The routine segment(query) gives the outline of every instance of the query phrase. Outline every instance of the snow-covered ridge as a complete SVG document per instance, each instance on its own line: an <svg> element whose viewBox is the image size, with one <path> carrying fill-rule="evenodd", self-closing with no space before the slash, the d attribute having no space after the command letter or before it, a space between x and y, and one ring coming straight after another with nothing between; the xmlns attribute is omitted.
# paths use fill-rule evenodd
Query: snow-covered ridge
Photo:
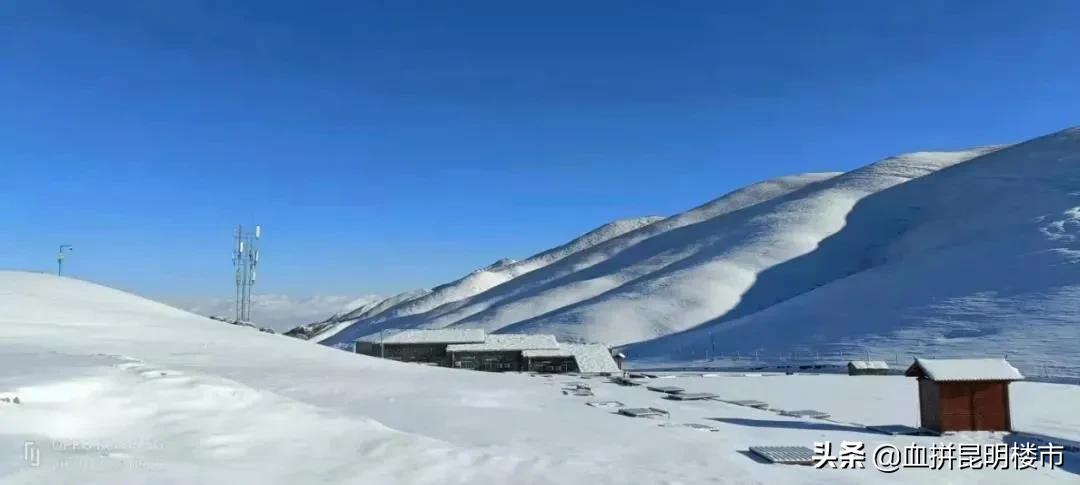
<svg viewBox="0 0 1080 485"><path fill-rule="evenodd" d="M711 354L770 350L774 352L844 352L893 358L903 353L958 357L1008 354L1025 369L1043 363L1080 370L1080 355L1061 343L1080 339L1075 323L1080 317L1070 303L1080 291L1069 270L1080 258L1080 163L1080 130L1070 129L1019 144L981 147L956 151L923 151L894 156L842 174L807 174L754 184L698 207L615 236L472 295L407 315L359 319L324 341L330 345L389 328L481 328L490 332L550 334L567 341L600 341L628 345L632 360L699 360Z"/></svg>
<svg viewBox="0 0 1080 485"><path fill-rule="evenodd" d="M758 275L765 270L815 250L821 242L844 228L849 211L864 197L944 168L992 152L994 147L952 152L919 152L892 157L746 209L688 227L653 243L659 247L642 258L614 267L603 275L591 274L587 284L593 287L598 278L606 283L604 293L587 292L571 304L507 325L498 315L494 324L508 331L568 334L588 340L630 343L674 333L729 314L756 311L856 270L859 262L841 254L838 261L777 282L775 287L763 288ZM552 291L566 292L566 285ZM470 319L457 324L470 325Z"/></svg>
<svg viewBox="0 0 1080 485"><path fill-rule="evenodd" d="M527 273L543 267L577 252L622 234L658 221L661 217L652 216L646 217L618 220L599 227L563 245L548 250L518 262L511 259L503 259L490 266L475 271L456 281L435 287L429 293L410 299L376 314L367 314L366 318L373 318L374 322L420 313L450 302L471 296Z"/></svg>
<svg viewBox="0 0 1080 485"><path fill-rule="evenodd" d="M836 173L812 173L779 178L762 182L734 191L719 198L680 214L655 221L617 235L605 226L563 246L575 249L570 254L541 268L529 272L474 296L447 303L426 312L397 318L375 320L368 318L362 318L324 338L327 344L345 343L364 334L378 331L382 328L400 328L413 327L438 328L449 325L482 311L504 300L512 300L544 285L549 285L563 277L588 268L654 236L713 217L738 210L771 198L780 196L832 177ZM628 229L624 224L620 224L618 230ZM589 236L599 232L603 237Z"/></svg>
<svg viewBox="0 0 1080 485"><path fill-rule="evenodd" d="M1042 374L1046 366L1063 376L1080 375L1080 353L1072 343L1080 339L1080 315L1075 304L1080 293L1080 276L1075 270L1080 247L1075 239L1060 236L1079 227L1066 221L1080 204L1080 137L1071 129L1000 149L868 196L849 209L843 228L819 243L812 252L756 275L752 288L741 299L744 310L736 309L691 330L631 346L629 351L639 357L669 360L674 353L685 359L765 347L774 352L870 352L880 356L966 357L1005 355L1025 373ZM794 295L784 291L800 278L810 278L814 289Z"/></svg>
<svg viewBox="0 0 1080 485"><path fill-rule="evenodd" d="M652 224L664 218L657 216L644 217L618 220L600 226L562 245L542 252L521 261L504 258L489 266L474 271L459 280L441 285L432 289L400 294L373 305L364 307L297 330L297 333L309 334L311 340L332 344L345 344L359 336L378 331L382 328L401 328L392 326L372 327L374 323L407 317L458 301L545 266L578 252L618 236Z"/></svg>

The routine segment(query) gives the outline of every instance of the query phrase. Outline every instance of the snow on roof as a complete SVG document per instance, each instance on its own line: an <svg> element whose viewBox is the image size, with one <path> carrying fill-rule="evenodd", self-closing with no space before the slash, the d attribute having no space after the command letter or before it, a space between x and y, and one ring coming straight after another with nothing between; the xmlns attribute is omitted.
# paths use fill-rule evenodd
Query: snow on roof
<svg viewBox="0 0 1080 485"><path fill-rule="evenodd" d="M577 363L580 372L585 373L617 373L621 371L611 355L609 348L603 344L576 344L566 343L561 346L573 354Z"/></svg>
<svg viewBox="0 0 1080 485"><path fill-rule="evenodd" d="M884 361L850 361L849 364L856 369L889 369L888 364Z"/></svg>
<svg viewBox="0 0 1080 485"><path fill-rule="evenodd" d="M559 344L553 335L518 334L492 334L486 336L482 343L469 343L449 345L446 351L517 351L543 349L560 349Z"/></svg>
<svg viewBox="0 0 1080 485"><path fill-rule="evenodd" d="M522 356L526 358L553 357L571 357L574 355L570 351L563 349L528 349L522 351Z"/></svg>
<svg viewBox="0 0 1080 485"><path fill-rule="evenodd" d="M1005 359L917 359L905 373L906 376L913 377L924 376L935 381L990 381L1003 380L1010 381L1024 379L1023 375Z"/></svg>
<svg viewBox="0 0 1080 485"><path fill-rule="evenodd" d="M485 331L481 329L458 329L406 329L393 332L387 331L364 336L356 340L365 342L391 344L404 344L408 343L423 344L458 344L477 343L485 341Z"/></svg>

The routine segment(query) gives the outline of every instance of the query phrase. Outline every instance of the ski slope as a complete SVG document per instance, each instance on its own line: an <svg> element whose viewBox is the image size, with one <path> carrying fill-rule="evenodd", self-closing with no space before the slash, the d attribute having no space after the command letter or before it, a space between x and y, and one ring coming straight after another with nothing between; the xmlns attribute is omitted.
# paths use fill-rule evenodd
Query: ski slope
<svg viewBox="0 0 1080 485"><path fill-rule="evenodd" d="M662 399L658 393L569 376L547 378L436 368L385 361L220 323L100 285L43 274L0 271L0 449L0 482L7 484L294 483L369 483L392 484L517 483L522 484L825 483L836 484L949 482L958 484L1075 483L1077 454L1067 454L1064 468L1017 471L956 471L904 470L890 475L873 470L834 470L761 464L743 454L749 445L811 445L815 441L865 441L869 449L881 443L997 442L1027 438L990 433L970 433L940 438L873 435L851 423L880 422L913 425L916 389L912 380L898 377L854 378L843 376L681 376L665 382L734 399L759 398L785 408L808 405L834 413L836 422L784 417L775 413L718 402L675 402ZM1080 387L1018 382L1013 391L1014 424L1023 431L1065 440L1080 440L1080 422L1071 410L1080 406ZM597 400L618 400L632 406L660 406L671 412L669 421L622 418L609 409L584 406L586 398L564 395L559 388L570 383L592 384ZM685 423L708 424L718 431L709 433L678 426ZM36 463L28 460L29 445L38 451Z"/></svg>

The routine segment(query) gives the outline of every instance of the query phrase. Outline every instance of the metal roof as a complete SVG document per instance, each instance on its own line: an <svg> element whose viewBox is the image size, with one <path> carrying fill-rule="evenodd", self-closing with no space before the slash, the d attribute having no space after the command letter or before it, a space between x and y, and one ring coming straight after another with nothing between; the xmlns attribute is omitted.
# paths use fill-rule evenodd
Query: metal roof
<svg viewBox="0 0 1080 485"><path fill-rule="evenodd" d="M620 414L632 417L653 417L668 416L669 414L667 411L659 408L649 407L651 408L622 408L617 411Z"/></svg>
<svg viewBox="0 0 1080 485"><path fill-rule="evenodd" d="M1004 359L921 359L917 358L904 374L909 377L925 377L935 381L1011 381L1024 379L1023 375L1014 367Z"/></svg>
<svg viewBox="0 0 1080 485"><path fill-rule="evenodd" d="M515 351L545 349L560 349L559 345L554 336L550 335L515 334L490 334L480 343L470 343L449 345L446 350L452 352L463 351Z"/></svg>
<svg viewBox="0 0 1080 485"><path fill-rule="evenodd" d="M361 337L356 341L379 344L463 344L485 342L485 331L481 329L456 329L391 329L378 333L371 334Z"/></svg>
<svg viewBox="0 0 1080 485"><path fill-rule="evenodd" d="M677 393L685 391L683 388L675 386L647 386L646 389L657 392L668 393Z"/></svg>

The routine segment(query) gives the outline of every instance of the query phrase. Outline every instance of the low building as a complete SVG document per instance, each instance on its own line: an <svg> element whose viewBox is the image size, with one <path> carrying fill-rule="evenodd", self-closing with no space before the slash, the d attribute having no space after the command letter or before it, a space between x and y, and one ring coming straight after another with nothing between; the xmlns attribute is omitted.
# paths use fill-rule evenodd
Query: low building
<svg viewBox="0 0 1080 485"><path fill-rule="evenodd" d="M354 342L354 352L389 359L467 369L500 372L521 372L563 373L574 372L597 374L613 374L621 372L607 345L600 344L560 343L551 335L513 334L487 334L481 329L439 329L435 330L407 329L378 333L363 337Z"/></svg>
<svg viewBox="0 0 1080 485"><path fill-rule="evenodd" d="M446 350L452 367L497 372L526 370L526 364L522 352L528 350L543 350L552 351L561 349L553 335L513 334L491 334L481 343L456 344L447 346Z"/></svg>
<svg viewBox="0 0 1080 485"><path fill-rule="evenodd" d="M363 337L354 342L354 352L377 357L406 362L430 363L449 367L451 363L446 350L449 345L481 343L485 341L486 335L483 329L439 329L433 330L407 329L396 331L386 331Z"/></svg>
<svg viewBox="0 0 1080 485"><path fill-rule="evenodd" d="M1019 371L1004 359L917 359L906 371L905 376L918 378L921 426L938 432L974 430L985 431L1011 431L1009 383L1024 378Z"/></svg>
<svg viewBox="0 0 1080 485"><path fill-rule="evenodd" d="M850 361L847 365L849 375L885 375L889 374L889 365L884 361L868 361Z"/></svg>
<svg viewBox="0 0 1080 485"><path fill-rule="evenodd" d="M574 354L568 350L559 348L561 349L529 349L521 351L524 366L523 370L531 372L548 373L566 373L578 371L578 365Z"/></svg>

